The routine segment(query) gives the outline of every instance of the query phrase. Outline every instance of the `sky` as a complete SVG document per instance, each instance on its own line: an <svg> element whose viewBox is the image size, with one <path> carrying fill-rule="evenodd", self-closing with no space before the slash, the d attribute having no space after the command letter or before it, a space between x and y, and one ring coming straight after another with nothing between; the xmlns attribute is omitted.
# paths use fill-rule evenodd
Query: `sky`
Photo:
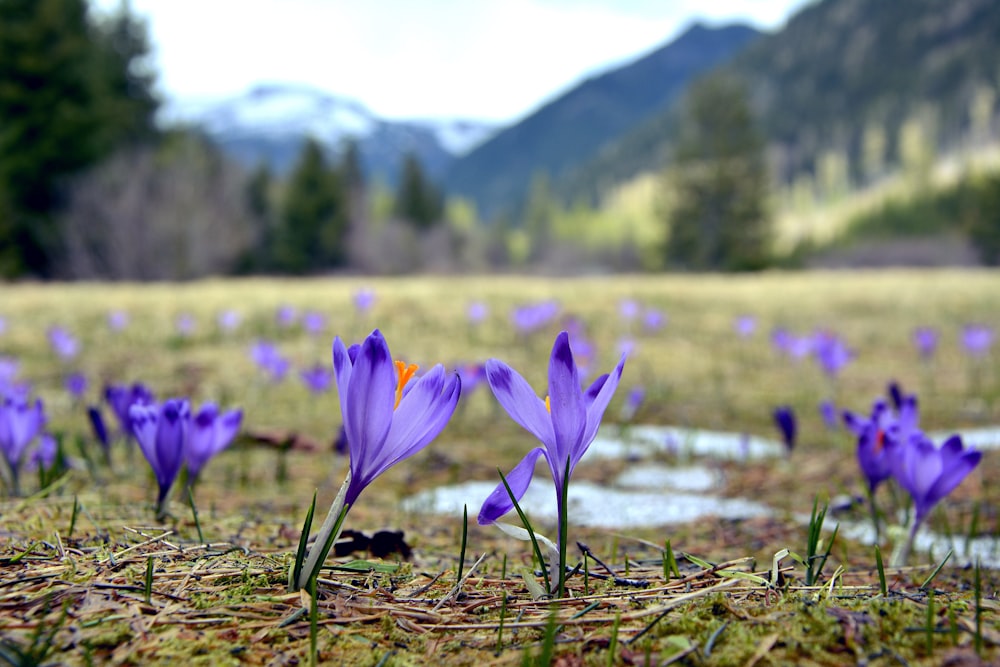
<svg viewBox="0 0 1000 667"><path fill-rule="evenodd" d="M146 19L154 51L153 64L159 75L158 88L163 98L183 101L239 95L258 83L284 82L307 85L358 101L385 119L466 118L505 122L515 121L590 75L628 62L668 42L698 19L714 26L741 20L763 29L775 29L808 0L129 0L134 13ZM122 0L94 0L100 10L114 9Z"/></svg>

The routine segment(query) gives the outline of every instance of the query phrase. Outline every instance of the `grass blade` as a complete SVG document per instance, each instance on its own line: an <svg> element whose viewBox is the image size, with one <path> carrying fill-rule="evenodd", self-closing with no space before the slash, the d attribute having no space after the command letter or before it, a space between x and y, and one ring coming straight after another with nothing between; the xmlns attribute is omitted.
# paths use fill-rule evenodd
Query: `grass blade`
<svg viewBox="0 0 1000 667"><path fill-rule="evenodd" d="M545 582L545 589L548 594L552 591L551 583L545 561L533 529L527 517L520 507L519 504L502 471L498 468L499 473L503 484L523 525L528 532L533 549L542 571Z"/></svg>
<svg viewBox="0 0 1000 667"><path fill-rule="evenodd" d="M306 555L309 533L310 533L316 507L317 494L314 490L314 495L303 525L293 567L288 584L289 591L296 590Z"/></svg>

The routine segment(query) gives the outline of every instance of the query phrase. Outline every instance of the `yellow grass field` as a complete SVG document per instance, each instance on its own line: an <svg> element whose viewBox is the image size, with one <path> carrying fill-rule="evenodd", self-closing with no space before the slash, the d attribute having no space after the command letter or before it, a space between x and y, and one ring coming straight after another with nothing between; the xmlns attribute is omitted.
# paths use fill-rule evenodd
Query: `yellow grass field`
<svg viewBox="0 0 1000 667"><path fill-rule="evenodd" d="M197 664L303 664L309 661L308 596L285 593L284 580L307 506L316 491L321 518L345 474L348 461L331 450L341 419L336 390L312 396L298 379L298 371L318 363L330 367L333 336L357 343L375 327L382 329L394 356L427 368L438 362L450 369L496 357L520 371L543 397L553 337L575 319L594 348L589 377L612 370L624 342L631 348L621 386L604 419L613 432L629 390L640 385L647 394L633 422L718 430L778 439L771 411L788 404L799 414L799 444L787 459L708 464L721 473L718 496L761 499L776 510L768 518L732 521L723 516L691 524L622 530L572 527L570 532L613 568L650 581L649 593L578 574L569 580L574 602L534 601L522 577L531 562L530 547L475 524L473 509L483 498L471 498L465 572L481 554L486 557L459 592L453 592L462 532L461 516L421 515L401 509L399 501L421 490L473 480L494 482L537 443L499 408L486 385L468 389L452 421L430 447L392 469L365 491L347 521L355 531L404 530L413 559L388 573L332 571L319 582L317 654L324 664L411 665L433 658L444 664L520 664L523 660L559 664L842 664L871 659L870 664L941 664L946 657L1000 659L995 570L983 570L980 603L973 601L973 570L947 566L936 576L936 602L919 586L934 569L926 554L916 554L911 568L890 571L888 594L880 593L872 547L838 536L819 589L802 586L803 567L785 559L788 587L769 587L731 572L766 574L778 549L806 552L806 528L792 518L835 496L864 494L851 434L825 428L817 407L822 399L864 414L892 379L919 395L923 428L931 432L1000 425L1000 342L983 358L971 360L959 344L963 326L976 322L1000 333L1000 273L988 271L772 272L752 275L540 277L486 276L213 280L186 284L9 284L0 286L0 357L15 358L76 467L49 489L25 474L25 498L0 498L0 638L0 661L31 645L33 633L53 632L45 664L149 664L184 660ZM104 384L143 382L160 398L180 396L244 409L243 438L209 464L195 491L201 524L196 524L182 487L174 488L170 520L161 524L152 517L156 486L142 455L115 444L113 469L84 465L77 447L93 448L84 408L100 402ZM995 537L1000 527L997 453L987 450L982 463L932 516L934 530ZM856 356L834 380L811 359L795 361L776 353L769 336L779 326L799 336L826 329L844 338ZM632 466L679 462L666 450L654 460L583 462L573 478L605 484ZM510 320L515 306L555 300L560 314L537 333L519 334ZM292 363L288 378L274 383L249 358L252 344L271 340ZM680 579L665 580L660 563L667 538L674 549L716 563L750 557L719 572L682 558ZM327 327L319 335L275 323L281 305L325 315ZM48 346L46 331L60 325L80 341L78 357L61 361ZM933 360L921 363L911 337L919 326L935 327L942 337ZM90 380L83 401L73 401L62 384L75 371ZM252 441L248 434L300 439L288 453ZM734 320L746 314L757 318L756 332L746 340L735 335ZM352 297L364 288L376 295L369 312L357 312ZM642 315L652 308L667 317L659 331L646 330ZM112 332L106 318L115 309L129 314L126 329ZM223 331L217 317L227 309L242 316L234 331ZM489 314L477 325L466 317L470 303L484 303ZM620 312L623 300L637 301L641 314L630 322ZM193 318L194 332L181 336L175 326L181 314ZM843 516L860 523L868 518L862 503ZM560 626L545 630L553 609Z"/></svg>

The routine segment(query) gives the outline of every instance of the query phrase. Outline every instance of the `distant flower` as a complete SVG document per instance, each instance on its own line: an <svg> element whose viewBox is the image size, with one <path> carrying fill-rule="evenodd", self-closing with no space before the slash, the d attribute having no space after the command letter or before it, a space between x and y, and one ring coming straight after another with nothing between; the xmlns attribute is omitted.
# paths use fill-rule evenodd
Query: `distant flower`
<svg viewBox="0 0 1000 667"><path fill-rule="evenodd" d="M155 402L155 398L152 392L144 385L137 382L130 386L118 385L109 385L105 387L105 399L114 413L123 433L127 437L133 437L132 424L130 413L131 406L136 404L147 405Z"/></svg>
<svg viewBox="0 0 1000 667"><path fill-rule="evenodd" d="M630 390L627 395L622 409L622 413L621 417L623 421L628 422L632 420L644 402L645 396L645 389L642 385L637 385Z"/></svg>
<svg viewBox="0 0 1000 667"><path fill-rule="evenodd" d="M191 420L187 433L187 440L185 450L185 460L188 470L189 484L197 480L202 470L209 460L231 444L239 431L243 415L241 410L232 410L220 415L216 404L206 403Z"/></svg>
<svg viewBox="0 0 1000 667"><path fill-rule="evenodd" d="M827 428L833 430L837 429L839 425L839 418L835 404L830 400L825 400L820 402L819 407L820 414Z"/></svg>
<svg viewBox="0 0 1000 667"><path fill-rule="evenodd" d="M375 300L375 294L373 290L369 288L362 288L353 293L353 300L355 307L358 312L363 314L368 312L374 304Z"/></svg>
<svg viewBox="0 0 1000 667"><path fill-rule="evenodd" d="M19 363L15 358L11 357L0 356L0 400L7 389L12 386L19 372Z"/></svg>
<svg viewBox="0 0 1000 667"><path fill-rule="evenodd" d="M939 333L936 329L929 327L919 327L913 331L913 342L922 360L928 360L932 358L936 351L939 339Z"/></svg>
<svg viewBox="0 0 1000 667"><path fill-rule="evenodd" d="M660 310L649 308L644 312L643 321L644 329L649 333L654 333L659 331L665 326L667 319L665 314Z"/></svg>
<svg viewBox="0 0 1000 667"><path fill-rule="evenodd" d="M914 438L902 445L894 460L894 477L913 499L915 510L915 524L921 523L937 503L949 494L978 464L982 456L982 452L970 448L964 449L961 437L953 434L939 449L926 437Z"/></svg>
<svg viewBox="0 0 1000 667"><path fill-rule="evenodd" d="M773 417L778 428L782 436L783 442L789 454L794 448L797 441L797 421L794 412L790 406L780 406L773 411Z"/></svg>
<svg viewBox="0 0 1000 667"><path fill-rule="evenodd" d="M89 385L89 382L84 374L77 372L67 376L65 380L65 387L68 393L75 399L79 400L85 393Z"/></svg>
<svg viewBox="0 0 1000 667"><path fill-rule="evenodd" d="M92 405L87 408L88 419L95 437L105 453L107 458L110 449L110 440L103 416L99 408Z"/></svg>
<svg viewBox="0 0 1000 667"><path fill-rule="evenodd" d="M638 316L640 309L640 305L635 299L623 299L619 301L619 311L621 318L627 322L634 320Z"/></svg>
<svg viewBox="0 0 1000 667"><path fill-rule="evenodd" d="M31 454L28 462L30 469L40 469L44 471L48 471L54 467L58 453L58 443L54 437L49 434L42 434L37 445Z"/></svg>
<svg viewBox="0 0 1000 667"><path fill-rule="evenodd" d="M190 424L190 410L188 401L183 399L169 399L160 404L133 404L129 410L131 426L142 451L153 470L159 489L157 500L157 514L161 519L166 513L166 503L169 492L184 462L185 450L185 442Z"/></svg>
<svg viewBox="0 0 1000 667"><path fill-rule="evenodd" d="M820 332L814 337L812 346L822 370L830 377L837 377L841 371L854 357L854 352L848 348L842 339L835 334L827 332Z"/></svg>
<svg viewBox="0 0 1000 667"><path fill-rule="evenodd" d="M308 334L315 335L321 334L325 330L327 325L325 316L321 313L314 311L309 311L303 314L302 321L303 327Z"/></svg>
<svg viewBox="0 0 1000 667"><path fill-rule="evenodd" d="M296 581L297 587L301 589L316 575L342 525L347 513L365 488L390 467L420 451L440 433L455 411L461 392L461 382L457 374L447 374L440 364L421 377L416 377L417 366L393 360L387 343L379 330L375 329L362 343L349 348L336 336L333 346L333 359L345 435L350 457L348 476L323 525Z"/></svg>
<svg viewBox="0 0 1000 667"><path fill-rule="evenodd" d="M319 394L327 392L332 385L333 379L333 373L328 367L318 364L308 369L300 371L300 377L304 385L314 394Z"/></svg>
<svg viewBox="0 0 1000 667"><path fill-rule="evenodd" d="M296 323L298 316L297 310L292 306L286 304L278 307L275 314L275 320L278 326L282 328L288 328Z"/></svg>
<svg viewBox="0 0 1000 667"><path fill-rule="evenodd" d="M883 399L878 399L873 404L870 417L865 417L845 410L843 417L846 427L857 436L857 446L856 453L859 466L867 482L869 491L873 494L881 483L892 476L892 458L899 442L907 437L899 428L896 415Z"/></svg>
<svg viewBox="0 0 1000 667"><path fill-rule="evenodd" d="M610 375L602 375L586 390L582 390L577 368L566 331L556 337L549 361L548 395L545 400L538 397L525 379L510 367L497 359L489 359L486 364L488 382L496 398L513 420L539 440L543 446L532 449L505 478L515 498L520 499L527 489L533 475L536 461L541 456L546 460L555 486L559 524L558 542L561 562L565 559L567 536L562 533L567 521L568 507L564 506L563 496L573 471L595 438L604 413L619 383L626 359L624 354ZM504 485L500 484L484 501L477 520L480 525L492 524L513 508L513 503ZM564 572L559 575L561 584Z"/></svg>
<svg viewBox="0 0 1000 667"><path fill-rule="evenodd" d="M514 309L511 314L512 321L519 334L528 335L545 327L555 318L559 310L559 304L552 300L520 306Z"/></svg>
<svg viewBox="0 0 1000 667"><path fill-rule="evenodd" d="M235 331L238 328L242 321L242 316L238 311L227 309L220 312L217 317L217 323L220 330L227 333Z"/></svg>
<svg viewBox="0 0 1000 667"><path fill-rule="evenodd" d="M128 313L122 310L111 310L107 316L108 328L115 332L119 332L125 329L129 323L129 317Z"/></svg>
<svg viewBox="0 0 1000 667"><path fill-rule="evenodd" d="M79 352L79 342L65 328L54 326L49 329L48 334L50 345L59 357L65 360L69 360L75 358Z"/></svg>
<svg viewBox="0 0 1000 667"><path fill-rule="evenodd" d="M906 545L895 555L893 565L897 566L905 564L919 528L935 505L948 495L968 476L981 460L981 451L963 447L961 436L954 435L947 439L939 449L928 437L922 435L899 445L899 450L893 458L893 475L901 487L907 491L913 500L915 511Z"/></svg>
<svg viewBox="0 0 1000 667"><path fill-rule="evenodd" d="M743 315L736 318L734 322L734 329L738 336L745 339L752 337L756 330L757 325L757 321L755 317L751 315Z"/></svg>
<svg viewBox="0 0 1000 667"><path fill-rule="evenodd" d="M456 370L461 380L462 394L463 397L468 397L486 380L485 367L482 363L468 363L457 366Z"/></svg>
<svg viewBox="0 0 1000 667"><path fill-rule="evenodd" d="M194 334L196 326L193 316L187 313L180 313L175 320L175 327L178 334L182 337L188 337Z"/></svg>
<svg viewBox="0 0 1000 667"><path fill-rule="evenodd" d="M15 495L20 494L19 474L25 452L28 446L41 431L46 421L42 400L38 399L33 403L27 400L7 395L0 403L0 448L6 460L12 475L13 491Z"/></svg>
<svg viewBox="0 0 1000 667"><path fill-rule="evenodd" d="M489 314L489 310L487 305L480 301L476 301L469 304L467 308L467 319L472 324L479 324L483 322Z"/></svg>
<svg viewBox="0 0 1000 667"><path fill-rule="evenodd" d="M971 357L979 358L987 355L993 343L994 334L993 330L985 326L973 324L966 326L963 330L961 339L962 345L966 353Z"/></svg>
<svg viewBox="0 0 1000 667"><path fill-rule="evenodd" d="M282 356L275 345L268 341L258 341L251 348L250 354L251 358L260 369L267 373L274 382L279 382L283 380L290 367L290 361Z"/></svg>

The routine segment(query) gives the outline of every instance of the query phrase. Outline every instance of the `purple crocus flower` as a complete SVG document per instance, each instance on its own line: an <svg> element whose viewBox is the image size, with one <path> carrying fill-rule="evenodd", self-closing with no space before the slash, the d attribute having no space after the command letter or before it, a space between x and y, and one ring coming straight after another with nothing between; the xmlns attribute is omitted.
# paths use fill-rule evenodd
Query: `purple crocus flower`
<svg viewBox="0 0 1000 667"><path fill-rule="evenodd" d="M989 352L993 342L994 334L993 330L986 326L975 324L969 324L963 330L961 340L963 348L970 357L978 358L986 356Z"/></svg>
<svg viewBox="0 0 1000 667"><path fill-rule="evenodd" d="M369 288L361 288L354 293L352 298L356 309L358 312L363 314L368 312L374 304L375 298L375 294L373 290Z"/></svg>
<svg viewBox="0 0 1000 667"><path fill-rule="evenodd" d="M622 410L622 420L626 422L631 421L635 416L645 399L645 389L642 385L637 385L630 390L627 395Z"/></svg>
<svg viewBox="0 0 1000 667"><path fill-rule="evenodd" d="M296 586L301 590L316 576L340 530L348 512L364 489L387 469L424 448L440 433L456 409L461 393L461 380L457 374L447 374L440 364L416 379L417 366L393 361L387 343L379 330L375 329L361 344L347 348L338 336L333 343L333 364L337 382L343 423L343 437L337 440L338 452L341 439L345 440L350 459L348 475L317 534L316 540L295 580Z"/></svg>
<svg viewBox="0 0 1000 667"><path fill-rule="evenodd" d="M627 356L623 355L612 373L600 376L587 390L582 390L577 368L566 331L556 337L549 361L548 397L544 400L539 398L524 378L500 360L491 359L486 362L487 380L496 398L513 420L534 436L544 446L533 448L505 478L515 498L520 499L528 488L538 457L545 457L555 486L560 529L558 543L563 554L567 537L561 533L566 521L568 508L564 506L563 496L573 471L595 438L603 415L619 383ZM492 524L513 508L513 503L502 482L484 501L477 520L480 525Z"/></svg>
<svg viewBox="0 0 1000 667"><path fill-rule="evenodd" d="M383 472L398 462L420 451L436 437L448 422L456 407L461 393L461 382L457 374L447 375L443 366L437 364L429 372L415 380L416 366L393 361L387 343L379 330L375 329L361 344L347 348L338 336L333 344L333 361L340 399L342 416L350 453L350 481L345 498L345 506L352 506L363 490Z"/></svg>
<svg viewBox="0 0 1000 667"><path fill-rule="evenodd" d="M296 322L298 315L296 309L292 306L286 304L278 307L275 314L275 320L278 326L282 328L289 328Z"/></svg>
<svg viewBox="0 0 1000 667"><path fill-rule="evenodd" d="M46 422L43 403L39 398L33 404L24 398L7 395L0 404L0 447L11 471L14 495L19 494L19 473L25 451L34 438L39 434Z"/></svg>
<svg viewBox="0 0 1000 667"><path fill-rule="evenodd" d="M84 374L77 372L67 376L65 380L65 387L67 391L74 399L79 400L85 393L89 385L87 378Z"/></svg>
<svg viewBox="0 0 1000 667"><path fill-rule="evenodd" d="M113 310L108 313L107 317L107 321L109 329L114 332L119 332L123 330L128 326L129 320L128 313L122 310Z"/></svg>
<svg viewBox="0 0 1000 667"><path fill-rule="evenodd" d="M220 415L216 404L206 402L190 422L184 454L184 458L188 469L189 483L193 483L199 476L201 471L210 459L230 445L239 431L242 421L243 414L241 410L232 410Z"/></svg>
<svg viewBox="0 0 1000 667"><path fill-rule="evenodd" d="M329 368L320 364L318 364L308 369L300 371L300 378L309 391L315 394L319 394L327 392L332 385L333 379L333 373Z"/></svg>
<svg viewBox="0 0 1000 667"><path fill-rule="evenodd" d="M29 469L39 469L46 471L52 469L55 464L58 451L58 443L52 435L46 433L40 436L38 444L32 452L28 461Z"/></svg>
<svg viewBox="0 0 1000 667"><path fill-rule="evenodd" d="M98 407L92 405L87 408L88 419L91 425L92 430L107 458L110 450L110 441L102 413Z"/></svg>
<svg viewBox="0 0 1000 667"><path fill-rule="evenodd" d="M983 453L971 448L965 449L960 435L952 435L939 449L928 437L917 437L902 445L894 460L893 475L899 483L912 497L915 509L915 524L922 522L937 503L952 492L978 464Z"/></svg>
<svg viewBox="0 0 1000 667"><path fill-rule="evenodd" d="M543 328L549 324L559 312L559 304L552 300L520 306L514 309L511 314L512 321L519 334L527 335Z"/></svg>
<svg viewBox="0 0 1000 667"><path fill-rule="evenodd" d="M643 321L644 329L649 333L654 333L659 331L665 326L667 319L666 315L661 311L653 308L649 308L644 312Z"/></svg>
<svg viewBox="0 0 1000 667"><path fill-rule="evenodd" d="M819 407L819 411L824 423L829 430L836 430L839 425L839 419L837 409L833 401L831 400L825 400L820 402Z"/></svg>
<svg viewBox="0 0 1000 667"><path fill-rule="evenodd" d="M482 323L485 320L489 313L488 305L480 301L475 301L468 305L466 314L469 322L474 325Z"/></svg>
<svg viewBox="0 0 1000 667"><path fill-rule="evenodd" d="M821 367L826 374L831 377L836 377L840 372L854 357L853 351L835 334L828 332L820 332L814 337L812 348Z"/></svg>
<svg viewBox="0 0 1000 667"><path fill-rule="evenodd" d="M640 309L640 305L635 299L622 299L619 303L619 311L621 318L627 322L634 320L638 316Z"/></svg>
<svg viewBox="0 0 1000 667"><path fill-rule="evenodd" d="M135 435L132 429L132 423L130 413L131 406L135 404L148 405L155 402L155 398L152 392L142 384L137 382L130 386L118 385L110 385L105 388L105 398L115 415L120 425L122 433L127 437L131 437Z"/></svg>
<svg viewBox="0 0 1000 667"><path fill-rule="evenodd" d="M926 361L932 358L936 351L939 339L939 333L936 329L929 327L919 327L913 331L912 339L921 359Z"/></svg>
<svg viewBox="0 0 1000 667"><path fill-rule="evenodd" d="M279 382L283 380L290 367L290 362L282 356L275 345L268 341L258 341L251 347L250 356L260 369L266 372L274 382Z"/></svg>
<svg viewBox="0 0 1000 667"><path fill-rule="evenodd" d="M220 312L217 317L217 323L220 330L227 333L235 331L239 326L242 321L242 315L236 311L231 309L227 309Z"/></svg>
<svg viewBox="0 0 1000 667"><path fill-rule="evenodd" d="M303 327L308 334L317 335L323 332L326 327L326 317L321 313L314 311L309 311L304 314L302 319Z"/></svg>
<svg viewBox="0 0 1000 667"><path fill-rule="evenodd" d="M482 363L468 363L457 366L456 370L461 380L462 392L463 397L467 397L486 380L485 367Z"/></svg>
<svg viewBox="0 0 1000 667"><path fill-rule="evenodd" d="M790 406L778 406L773 412L773 418L781 433L786 450L790 454L795 446L797 438L797 421L794 412Z"/></svg>
<svg viewBox="0 0 1000 667"><path fill-rule="evenodd" d="M193 316L187 313L180 313L175 320L175 327L178 334L182 337L188 337L194 334L196 326Z"/></svg>
<svg viewBox="0 0 1000 667"><path fill-rule="evenodd" d="M79 352L79 342L65 328L54 326L49 329L48 334L50 345L59 357L65 360L69 360L75 358Z"/></svg>
<svg viewBox="0 0 1000 667"><path fill-rule="evenodd" d="M870 418L847 411L843 413L845 426L857 436L857 457L860 469L865 477L870 491L873 495L879 485L892 475L892 461L900 436L909 437L899 429L896 416L883 399L878 399L873 404ZM916 407L914 396L912 406L915 411Z"/></svg>
<svg viewBox="0 0 1000 667"><path fill-rule="evenodd" d="M750 338L756 332L757 321L755 317L750 315L743 315L736 318L734 322L734 330L740 338ZM777 336L779 331L784 331L782 330L777 330L774 335Z"/></svg>
<svg viewBox="0 0 1000 667"><path fill-rule="evenodd" d="M980 462L982 455L980 451L964 447L960 436L954 435L945 441L940 448L925 436L913 438L901 445L893 460L893 475L897 481L909 494L913 500L915 511L907 542L897 555L893 564L897 566L905 564L919 528L934 506L954 490Z"/></svg>
<svg viewBox="0 0 1000 667"><path fill-rule="evenodd" d="M153 470L159 489L157 500L157 516L162 519L165 515L167 496L185 459L185 444L190 423L190 410L188 401L184 399L169 399L160 404L133 404L129 410L131 426L142 451Z"/></svg>

